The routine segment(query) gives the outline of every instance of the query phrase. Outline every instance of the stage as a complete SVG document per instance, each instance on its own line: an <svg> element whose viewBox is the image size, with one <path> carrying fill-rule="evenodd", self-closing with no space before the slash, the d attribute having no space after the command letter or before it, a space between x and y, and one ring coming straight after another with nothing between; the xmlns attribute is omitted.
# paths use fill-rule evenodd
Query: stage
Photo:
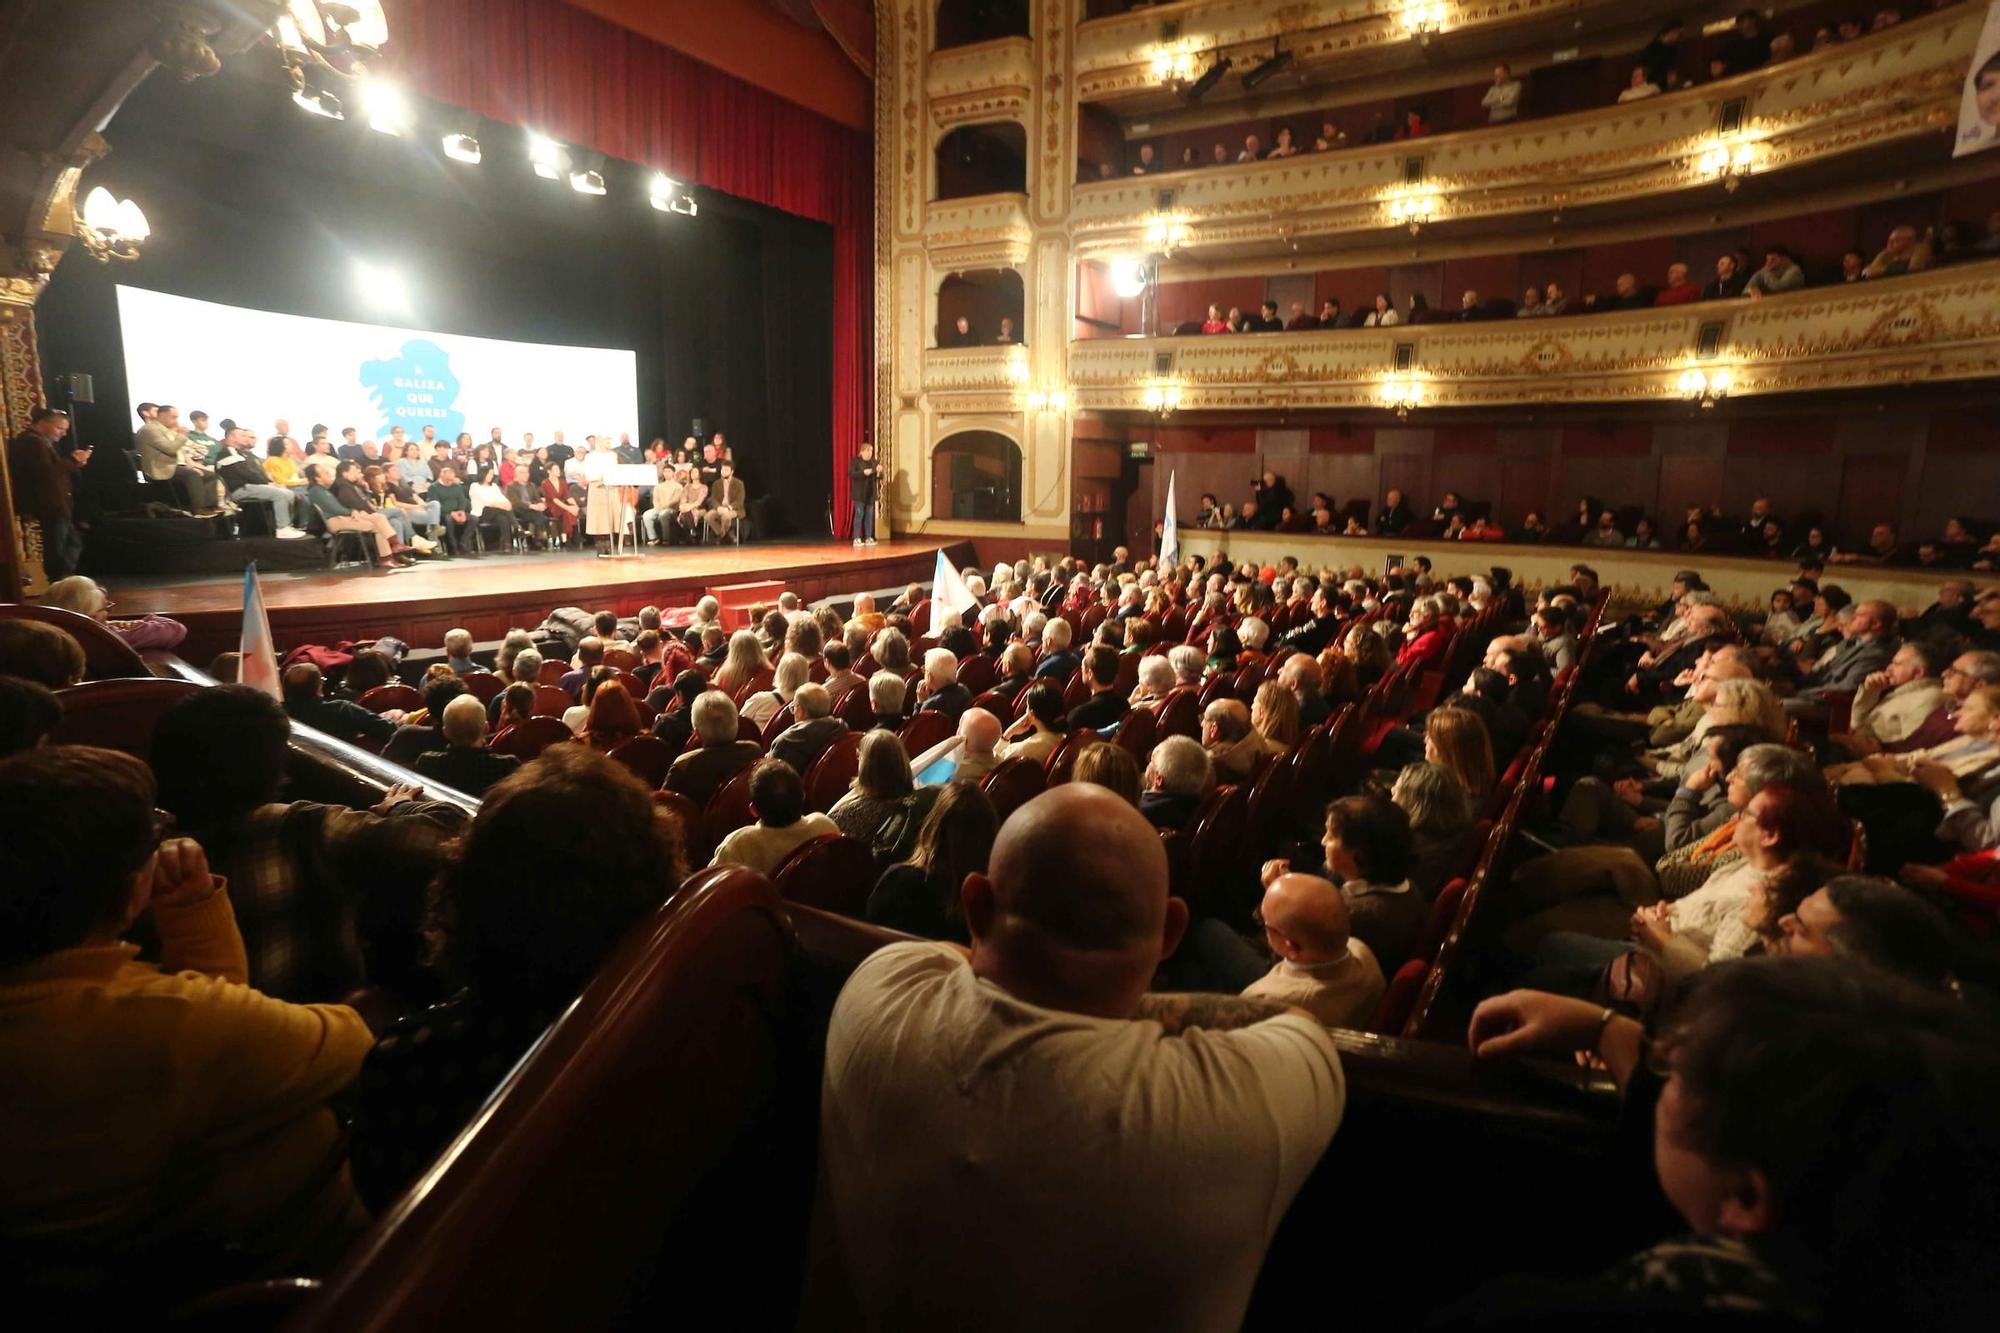
<svg viewBox="0 0 2000 1333"><path fill-rule="evenodd" d="M557 605L630 614L647 605L669 608L691 605L711 589L776 580L808 601L930 580L939 542L904 537L861 549L844 542L781 542L683 548L642 547L633 557L601 559L588 552L527 553L428 561L394 574L352 567L334 571L272 573L259 580L280 654L298 645L394 636L418 649L435 648L449 628L464 627L479 641L499 639L508 628L533 628ZM106 579L116 618L155 613L178 619L190 629L180 655L198 667L238 645L241 621L241 571L225 576ZM942 542L955 566L975 560L971 542L960 539Z"/></svg>

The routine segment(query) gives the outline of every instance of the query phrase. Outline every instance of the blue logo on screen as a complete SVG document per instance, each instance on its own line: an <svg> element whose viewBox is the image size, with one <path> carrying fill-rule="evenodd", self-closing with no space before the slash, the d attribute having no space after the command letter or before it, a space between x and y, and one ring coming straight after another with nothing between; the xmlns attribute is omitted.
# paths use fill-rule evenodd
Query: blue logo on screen
<svg viewBox="0 0 2000 1333"><path fill-rule="evenodd" d="M465 414L454 407L460 390L459 379L451 372L448 354L428 338L405 342L398 357L364 362L359 369L359 378L381 416L377 436L386 436L393 426L402 425L407 435L415 437L425 425L435 426L440 439L451 440L464 430Z"/></svg>

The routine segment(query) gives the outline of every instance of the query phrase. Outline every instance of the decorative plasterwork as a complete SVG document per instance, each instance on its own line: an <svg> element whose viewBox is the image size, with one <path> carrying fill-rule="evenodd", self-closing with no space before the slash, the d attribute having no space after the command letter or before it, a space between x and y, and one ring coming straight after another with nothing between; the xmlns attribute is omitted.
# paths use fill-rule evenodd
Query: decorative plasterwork
<svg viewBox="0 0 2000 1333"><path fill-rule="evenodd" d="M1009 38L931 54L924 85L934 123L940 127L1005 119L1025 121L1035 93L1034 46L1025 38Z"/></svg>
<svg viewBox="0 0 2000 1333"><path fill-rule="evenodd" d="M1731 396L2000 376L2000 260L1855 286L1807 291L1756 301L1744 300L1584 317L1290 335L1088 340L1071 344L1068 374L1079 408L1142 411L1144 387L1155 375L1155 356L1171 355L1170 377L1182 388L1181 410L1383 406L1383 387L1396 378L1395 348L1412 344L1415 359L1404 375L1420 385L1419 406L1665 401L1682 397L1678 377L1691 366L1728 372ZM1713 358L1696 357L1701 326L1721 320L1726 325L1721 347Z"/></svg>
<svg viewBox="0 0 2000 1333"><path fill-rule="evenodd" d="M923 355L923 385L926 393L933 394L946 391L999 390L1011 393L1025 375L1025 349L1009 347L927 349Z"/></svg>
<svg viewBox="0 0 2000 1333"><path fill-rule="evenodd" d="M1025 195L992 195L933 203L928 210L923 238L927 251L935 257L940 251L994 247L1019 247L1023 255L1032 235ZM954 269L979 266L960 262L961 256L953 256L945 268Z"/></svg>
<svg viewBox="0 0 2000 1333"><path fill-rule="evenodd" d="M1424 190L1435 192L1439 218L1448 220L1561 211L1707 185L1696 161L1712 145L1725 102L1745 99L1743 130L1730 143L1749 145L1754 173L1770 173L1858 150L1924 138L1953 123L1961 84L1977 38L1980 16L1966 7L1914 23L1906 40L1871 39L1859 53L1836 47L1763 72L1658 98L1524 123L1514 131L1487 129L1267 162L1087 183L1075 188L1070 220L1073 235L1085 253L1125 252L1139 246L1162 191L1173 191L1175 211L1192 230L1186 253L1391 227L1385 203L1405 188L1407 160L1421 158Z"/></svg>

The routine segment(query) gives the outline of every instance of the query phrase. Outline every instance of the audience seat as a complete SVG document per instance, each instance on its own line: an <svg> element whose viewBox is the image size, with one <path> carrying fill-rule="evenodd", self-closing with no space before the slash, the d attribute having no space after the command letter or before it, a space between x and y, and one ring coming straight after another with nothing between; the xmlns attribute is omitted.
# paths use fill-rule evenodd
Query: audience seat
<svg viewBox="0 0 2000 1333"><path fill-rule="evenodd" d="M526 760L535 758L550 745L575 739L568 727L558 718L537 715L527 721L505 729L494 738L489 747L497 753L514 755Z"/></svg>
<svg viewBox="0 0 2000 1333"><path fill-rule="evenodd" d="M1152 714L1157 724L1157 733L1160 737L1179 735L1199 739L1201 731L1201 709L1197 692L1193 687L1181 687L1174 690L1154 708Z"/></svg>
<svg viewBox="0 0 2000 1333"><path fill-rule="evenodd" d="M686 795L659 787L652 794L653 803L669 814L678 823L687 862L693 866L705 863L713 851L703 843L703 825L701 808Z"/></svg>
<svg viewBox="0 0 2000 1333"><path fill-rule="evenodd" d="M1066 710L1073 710L1089 700L1091 690L1080 668L1071 674L1064 686L1064 705Z"/></svg>
<svg viewBox="0 0 2000 1333"><path fill-rule="evenodd" d="M1226 673L1220 673L1208 679L1200 689L1198 700L1200 710L1205 713L1207 708L1213 703L1236 696L1236 678Z"/></svg>
<svg viewBox="0 0 2000 1333"><path fill-rule="evenodd" d="M980 788L993 803L1002 823L1017 809L1044 791L1049 783L1043 766L1028 758L1018 756L1004 760L993 768L980 782Z"/></svg>
<svg viewBox="0 0 2000 1333"><path fill-rule="evenodd" d="M1422 960L1414 958L1402 964L1391 977L1370 1027L1371 1032L1387 1035L1396 1035L1403 1032L1419 994L1424 987L1429 968Z"/></svg>
<svg viewBox="0 0 2000 1333"><path fill-rule="evenodd" d="M772 880L782 899L860 919L879 872L871 847L857 838L840 835L824 835L810 839L792 850L772 872Z"/></svg>
<svg viewBox="0 0 2000 1333"><path fill-rule="evenodd" d="M824 813L848 791L858 771L858 755L864 732L858 729L837 737L819 757L809 765L804 777L805 807L808 812Z"/></svg>
<svg viewBox="0 0 2000 1333"><path fill-rule="evenodd" d="M768 665L761 668L732 694L733 701L739 708L752 695L771 689L774 681L774 669Z"/></svg>
<svg viewBox="0 0 2000 1333"><path fill-rule="evenodd" d="M1268 663L1259 663L1242 667L1230 680L1228 692L1247 705L1254 703L1256 693L1265 679ZM1211 700L1204 693L1203 702L1204 709Z"/></svg>
<svg viewBox="0 0 2000 1333"><path fill-rule="evenodd" d="M917 712L899 731L906 752L913 758L956 733L956 725L945 714L934 711Z"/></svg>
<svg viewBox="0 0 2000 1333"><path fill-rule="evenodd" d="M1113 742L1133 756L1143 771L1160 735L1159 727L1152 711L1148 709L1132 709L1127 711L1119 726Z"/></svg>
<svg viewBox="0 0 2000 1333"><path fill-rule="evenodd" d="M537 677L537 684L543 686L556 686L571 669L566 660L557 658L547 658L543 662Z"/></svg>
<svg viewBox="0 0 2000 1333"><path fill-rule="evenodd" d="M189 680L149 677L88 680L56 692L64 715L52 743L95 746L123 751L143 759L149 756L153 733L161 716L178 702L205 687Z"/></svg>
<svg viewBox="0 0 2000 1333"><path fill-rule="evenodd" d="M1432 903L1430 913L1413 949L1412 959L1428 966L1436 961L1438 952L1456 917L1468 886L1466 877L1453 877L1438 893Z"/></svg>
<svg viewBox="0 0 2000 1333"><path fill-rule="evenodd" d="M795 722L796 716L793 704L785 703L780 706L760 731L756 738L759 744L764 750L768 751L772 742Z"/></svg>
<svg viewBox="0 0 2000 1333"><path fill-rule="evenodd" d="M608 646L603 651L603 664L617 669L622 673L628 673L636 669L640 663L639 653L629 648Z"/></svg>
<svg viewBox="0 0 2000 1333"><path fill-rule="evenodd" d="M700 871L631 932L578 999L537 1043L426 1175L348 1253L292 1327L321 1333L368 1328L380 1333L453 1328L620 1328L654 1321L693 1284L740 1268L749 1227L760 1226L757 1244L792 1256L729 1305L748 1326L769 1326L794 1299L811 1167L790 1145L811 1133L809 1125L772 1139L787 993L788 930L775 892L765 878L738 866Z"/></svg>
<svg viewBox="0 0 2000 1333"><path fill-rule="evenodd" d="M1120 656L1115 688L1121 696L1129 696L1137 686L1140 655L1136 653L1125 653Z"/></svg>
<svg viewBox="0 0 2000 1333"><path fill-rule="evenodd" d="M559 719L570 707L575 706L577 701L557 686L544 684L534 688L534 716Z"/></svg>
<svg viewBox="0 0 2000 1333"><path fill-rule="evenodd" d="M865 683L848 687L834 703L831 715L838 717L854 731L864 731L873 725L874 715Z"/></svg>
<svg viewBox="0 0 2000 1333"><path fill-rule="evenodd" d="M1294 819L1304 829L1318 829L1323 823L1325 805L1343 789L1336 785L1337 768L1334 759L1334 733L1337 725L1345 720L1345 710L1352 706L1344 706L1343 712L1325 724L1309 729L1290 753L1288 764L1290 768Z"/></svg>
<svg viewBox="0 0 2000 1333"><path fill-rule="evenodd" d="M1241 784L1219 786L1206 797L1190 821L1190 865L1195 896L1189 899L1190 910L1233 920L1242 904L1230 901L1232 894L1241 894L1255 880L1246 876L1242 855L1248 828L1248 790Z"/></svg>
<svg viewBox="0 0 2000 1333"><path fill-rule="evenodd" d="M407 685L392 683L370 688L360 696L357 702L370 711L378 714L393 710L412 712L426 707L424 696L419 690Z"/></svg>
<svg viewBox="0 0 2000 1333"><path fill-rule="evenodd" d="M909 614L912 629L916 635L921 636L929 633L932 603L930 598L923 598L913 605Z"/></svg>
<svg viewBox="0 0 2000 1333"><path fill-rule="evenodd" d="M1285 661L1296 654L1295 650L1285 647L1279 647L1273 650L1263 665L1263 681L1276 680Z"/></svg>
<svg viewBox="0 0 2000 1333"><path fill-rule="evenodd" d="M703 832L709 846L716 847L730 833L755 823L756 817L751 807L750 782L754 764L739 771L711 796L703 812Z"/></svg>
<svg viewBox="0 0 2000 1333"><path fill-rule="evenodd" d="M1006 695L996 690L990 689L976 695L972 701L970 707L988 712L1005 722L1018 714L1017 703L1025 698L1025 690L1021 691L1014 700L1010 700Z"/></svg>
<svg viewBox="0 0 2000 1333"><path fill-rule="evenodd" d="M497 674L487 671L475 671L464 675L460 678L467 690L483 704L490 704L493 698L505 690L507 684Z"/></svg>
<svg viewBox="0 0 2000 1333"><path fill-rule="evenodd" d="M651 735L639 735L620 743L608 752L610 758L624 765L641 778L650 787L659 788L664 781L669 768L677 756L667 743Z"/></svg>
<svg viewBox="0 0 2000 1333"><path fill-rule="evenodd" d="M998 670L992 658L983 653L978 653L964 659L958 664L956 680L972 694L976 695L992 687L998 679Z"/></svg>
<svg viewBox="0 0 2000 1333"><path fill-rule="evenodd" d="M1070 781L1077 756L1087 746L1103 739L1094 729L1082 728L1067 734L1049 754L1045 767L1049 787Z"/></svg>
<svg viewBox="0 0 2000 1333"><path fill-rule="evenodd" d="M151 673L139 653L108 627L89 616L59 608L16 603L0 604L0 617L36 620L67 631L84 648L86 680L149 677Z"/></svg>
<svg viewBox="0 0 2000 1333"><path fill-rule="evenodd" d="M1292 750L1268 763L1250 785L1247 800L1247 824L1244 840L1245 853L1255 863L1280 854L1283 842L1290 827L1297 745Z"/></svg>

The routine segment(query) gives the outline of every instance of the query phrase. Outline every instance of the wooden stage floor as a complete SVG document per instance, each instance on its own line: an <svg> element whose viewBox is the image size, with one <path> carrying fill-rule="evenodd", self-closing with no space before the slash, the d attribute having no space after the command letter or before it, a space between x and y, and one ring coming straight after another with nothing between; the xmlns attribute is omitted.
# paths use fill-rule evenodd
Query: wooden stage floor
<svg viewBox="0 0 2000 1333"><path fill-rule="evenodd" d="M463 626L481 640L497 638L511 627L533 628L553 607L569 605L628 614L649 603L664 608L690 605L712 587L776 579L808 601L930 579L938 542L903 538L859 549L846 542L780 542L686 548L644 548L635 556L602 560L587 552L508 554L421 563L395 574L353 567L335 571L268 574L260 582L280 652L301 643L369 639L391 633L416 647L434 647L446 629ZM108 580L116 617L155 613L181 620L191 631L182 654L198 664L234 646L240 633L241 573L153 580L126 577ZM969 541L944 543L955 565L974 558Z"/></svg>

